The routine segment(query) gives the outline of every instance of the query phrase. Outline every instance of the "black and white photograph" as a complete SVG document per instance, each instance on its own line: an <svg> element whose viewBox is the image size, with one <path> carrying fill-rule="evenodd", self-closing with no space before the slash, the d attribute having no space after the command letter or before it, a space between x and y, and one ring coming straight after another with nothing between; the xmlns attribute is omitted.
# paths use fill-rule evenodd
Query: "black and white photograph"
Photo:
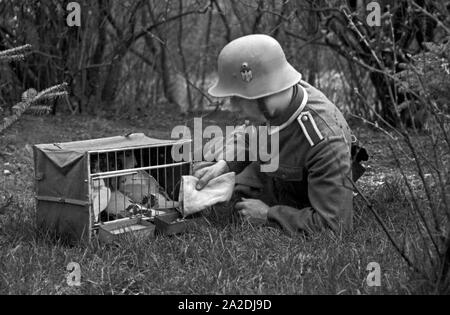
<svg viewBox="0 0 450 315"><path fill-rule="evenodd" d="M169 311L204 313L240 311L255 313L279 312L285 307L298 307L297 296L382 295L450 295L450 1L419 0L0 0L0 295L145 295Z"/></svg>

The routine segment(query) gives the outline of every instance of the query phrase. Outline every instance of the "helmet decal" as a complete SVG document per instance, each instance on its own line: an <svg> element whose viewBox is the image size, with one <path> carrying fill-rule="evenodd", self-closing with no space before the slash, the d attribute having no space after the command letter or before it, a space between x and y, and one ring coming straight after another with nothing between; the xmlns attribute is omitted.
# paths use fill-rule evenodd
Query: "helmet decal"
<svg viewBox="0 0 450 315"><path fill-rule="evenodd" d="M253 79L253 74L251 69L248 64L249 63L244 62L241 67L241 76L243 81L248 83L252 81Z"/></svg>

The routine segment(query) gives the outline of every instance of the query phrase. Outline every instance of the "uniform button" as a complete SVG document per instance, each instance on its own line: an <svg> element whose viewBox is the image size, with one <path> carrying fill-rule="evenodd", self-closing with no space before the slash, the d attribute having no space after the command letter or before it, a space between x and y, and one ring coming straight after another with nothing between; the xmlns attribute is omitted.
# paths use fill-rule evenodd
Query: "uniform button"
<svg viewBox="0 0 450 315"><path fill-rule="evenodd" d="M307 122L308 121L308 117L307 116L303 116L302 119L303 122Z"/></svg>

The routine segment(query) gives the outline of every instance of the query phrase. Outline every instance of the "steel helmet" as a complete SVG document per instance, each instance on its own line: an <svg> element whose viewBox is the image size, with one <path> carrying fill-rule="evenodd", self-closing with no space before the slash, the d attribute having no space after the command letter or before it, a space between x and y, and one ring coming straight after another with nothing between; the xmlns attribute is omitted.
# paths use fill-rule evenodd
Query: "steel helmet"
<svg viewBox="0 0 450 315"><path fill-rule="evenodd" d="M302 75L289 64L282 48L278 41L271 37L266 35L249 35L237 39L231 42L223 48L218 59L218 67L219 79L217 83L208 90L209 94L214 97L228 97L235 96L247 99L256 99L261 98L281 92L291 87L300 82Z"/></svg>

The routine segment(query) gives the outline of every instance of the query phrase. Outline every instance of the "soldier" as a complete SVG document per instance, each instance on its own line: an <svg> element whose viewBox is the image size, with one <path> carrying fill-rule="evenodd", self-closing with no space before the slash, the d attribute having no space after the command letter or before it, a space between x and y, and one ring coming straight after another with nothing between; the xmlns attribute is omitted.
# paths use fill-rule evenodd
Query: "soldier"
<svg viewBox="0 0 450 315"><path fill-rule="evenodd" d="M289 64L279 43L268 35L251 35L234 40L223 49L218 58L219 81L208 91L212 96L221 98L228 97L250 117L257 121L264 119L279 136L279 167L275 172L267 173L260 172L259 163L247 161L242 162L221 160L216 163L194 169L194 175L199 178L197 189L201 190L210 180L230 171L237 174L235 192L239 199L234 208L244 217L280 227L288 233L293 234L298 232L307 234L330 229L336 232L352 230L353 206L352 202L353 196L351 157L352 138L350 128L340 111L318 90L302 80L302 75Z"/></svg>

